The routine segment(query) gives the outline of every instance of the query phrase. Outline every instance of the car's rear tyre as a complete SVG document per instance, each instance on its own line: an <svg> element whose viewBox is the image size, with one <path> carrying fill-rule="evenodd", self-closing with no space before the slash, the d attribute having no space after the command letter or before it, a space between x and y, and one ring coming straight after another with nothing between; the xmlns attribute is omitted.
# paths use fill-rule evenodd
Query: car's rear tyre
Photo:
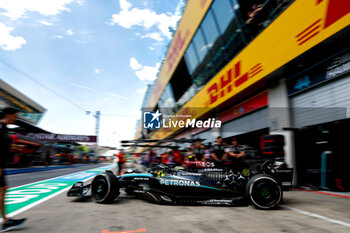
<svg viewBox="0 0 350 233"><path fill-rule="evenodd" d="M252 177L248 182L246 186L246 194L248 199L256 208L261 209L272 209L278 206L278 205L282 199L282 190L280 186L276 180L271 176L264 174L259 174Z"/></svg>
<svg viewBox="0 0 350 233"><path fill-rule="evenodd" d="M97 203L109 203L115 200L115 198L119 196L119 194L120 194L118 181L115 175L109 172L103 172L94 177L94 178L91 184L91 194Z"/></svg>

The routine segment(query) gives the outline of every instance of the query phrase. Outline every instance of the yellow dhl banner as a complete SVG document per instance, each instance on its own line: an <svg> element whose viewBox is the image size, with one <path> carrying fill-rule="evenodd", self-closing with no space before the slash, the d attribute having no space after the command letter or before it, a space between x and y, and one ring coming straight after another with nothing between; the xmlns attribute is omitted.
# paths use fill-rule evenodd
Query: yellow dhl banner
<svg viewBox="0 0 350 233"><path fill-rule="evenodd" d="M163 63L159 73L158 78L153 88L151 96L146 106L151 108L155 107L163 91L168 83L174 72L185 52L187 48L202 20L209 8L213 0L189 0L187 4L182 18L179 24L176 32L168 50L166 57Z"/></svg>
<svg viewBox="0 0 350 233"><path fill-rule="evenodd" d="M295 0L289 7L256 38L232 60L201 89L177 114L190 114L193 118L197 118L224 102L265 77L282 66L339 31L350 25L350 0ZM173 128L171 129L161 129L154 133L152 139L162 139L167 137L178 130L180 128Z"/></svg>

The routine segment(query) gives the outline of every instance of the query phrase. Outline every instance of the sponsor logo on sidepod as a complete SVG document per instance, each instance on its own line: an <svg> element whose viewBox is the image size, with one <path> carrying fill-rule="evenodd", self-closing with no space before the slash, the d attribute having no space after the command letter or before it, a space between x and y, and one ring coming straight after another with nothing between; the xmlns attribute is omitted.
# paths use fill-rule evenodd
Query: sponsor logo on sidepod
<svg viewBox="0 0 350 233"><path fill-rule="evenodd" d="M164 179L160 179L159 181L161 185L172 186L183 186L198 187L200 186L200 182L196 181L182 180L176 180Z"/></svg>

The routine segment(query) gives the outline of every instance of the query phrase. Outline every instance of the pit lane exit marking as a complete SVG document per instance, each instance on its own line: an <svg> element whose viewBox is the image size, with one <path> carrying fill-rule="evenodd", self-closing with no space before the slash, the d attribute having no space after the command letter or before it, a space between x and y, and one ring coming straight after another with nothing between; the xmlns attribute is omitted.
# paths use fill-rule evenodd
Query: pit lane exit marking
<svg viewBox="0 0 350 233"><path fill-rule="evenodd" d="M28 184L15 187L9 189L5 196L6 208L6 212L9 217L12 217L27 210L68 190L75 182L80 181L85 181L100 172L117 167L115 164L106 166L89 170L83 171L61 176L40 181Z"/></svg>

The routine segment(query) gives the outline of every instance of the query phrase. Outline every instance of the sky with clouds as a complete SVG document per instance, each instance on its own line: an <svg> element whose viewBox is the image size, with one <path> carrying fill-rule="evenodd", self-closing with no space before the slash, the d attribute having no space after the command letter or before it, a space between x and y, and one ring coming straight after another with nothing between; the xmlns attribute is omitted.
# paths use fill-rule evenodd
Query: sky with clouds
<svg viewBox="0 0 350 233"><path fill-rule="evenodd" d="M181 9L184 4L184 0L0 0L0 78L48 110L38 126L55 133L80 134L95 134L95 119L84 110L93 111L101 110L100 139L100 145L117 146L119 141L123 139L132 139L135 133L136 121L141 115L140 109L146 85L152 83L155 79L165 52L165 48L171 39L172 34L170 28L175 28L181 16Z"/></svg>

